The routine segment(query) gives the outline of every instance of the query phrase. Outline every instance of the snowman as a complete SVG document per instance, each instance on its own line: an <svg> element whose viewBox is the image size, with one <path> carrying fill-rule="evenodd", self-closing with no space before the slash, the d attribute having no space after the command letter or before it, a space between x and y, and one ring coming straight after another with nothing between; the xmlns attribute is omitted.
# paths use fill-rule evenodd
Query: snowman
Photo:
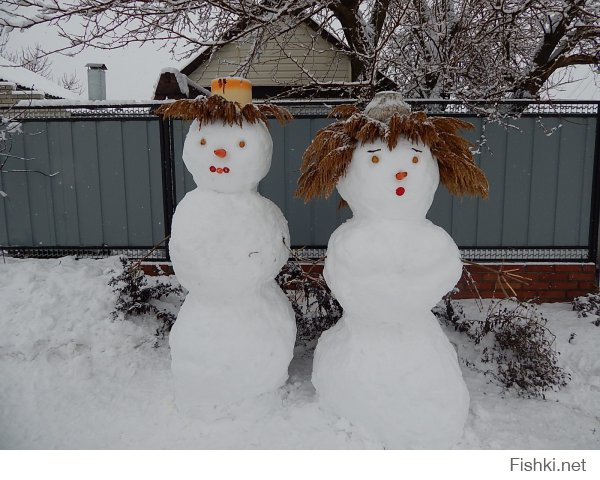
<svg viewBox="0 0 600 480"><path fill-rule="evenodd" d="M448 234L425 218L440 180L454 194L487 195L487 179L475 164L467 141L456 135L458 129L472 126L454 118L429 118L422 112L410 113L410 109L396 92L383 92L376 95L363 114L351 106L338 107L333 113L339 120L319 131L305 153L297 194L307 201L318 196L329 196L335 187L353 212L353 217L338 228L330 238L323 274L333 293L344 309L344 315L337 324L321 336L315 351L312 380L323 407L345 418L389 448L448 448L460 439L469 408L469 395L460 371L456 353L430 310L456 283L461 275L462 265L458 248Z"/></svg>
<svg viewBox="0 0 600 480"><path fill-rule="evenodd" d="M165 116L193 120L184 143L183 160L198 187L187 193L176 209L173 219L169 250L175 274L182 285L189 291L169 337L176 401L179 411L209 420L230 414L233 408L279 388L288 378L288 366L292 357L296 331L294 313L288 300L274 279L288 258L289 234L287 222L277 206L257 192L258 183L269 171L272 153L272 142L265 114L272 114L282 123L292 118L285 109L269 105L256 106L251 103L251 85L246 79L228 78L213 81L211 97L193 100L181 100L161 107L158 112Z"/></svg>

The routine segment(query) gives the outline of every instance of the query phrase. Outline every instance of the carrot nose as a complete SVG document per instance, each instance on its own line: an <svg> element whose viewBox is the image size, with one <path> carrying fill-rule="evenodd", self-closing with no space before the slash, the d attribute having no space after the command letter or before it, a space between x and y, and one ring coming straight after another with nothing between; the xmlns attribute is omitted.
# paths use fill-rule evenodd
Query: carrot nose
<svg viewBox="0 0 600 480"><path fill-rule="evenodd" d="M227 154L226 150L224 149L215 149L214 152L215 155L221 158L224 158Z"/></svg>
<svg viewBox="0 0 600 480"><path fill-rule="evenodd" d="M408 173L405 171L399 171L395 176L397 180L402 180L407 177Z"/></svg>

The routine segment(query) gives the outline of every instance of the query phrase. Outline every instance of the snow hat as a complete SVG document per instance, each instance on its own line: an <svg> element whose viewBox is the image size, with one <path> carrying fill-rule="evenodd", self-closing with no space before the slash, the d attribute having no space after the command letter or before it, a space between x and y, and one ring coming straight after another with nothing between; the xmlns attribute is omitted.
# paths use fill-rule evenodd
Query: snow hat
<svg viewBox="0 0 600 480"><path fill-rule="evenodd" d="M212 80L211 85L211 91L212 95L219 95L230 101L239 103L242 107L248 104L252 103L252 85L249 80L239 77L224 77Z"/></svg>
<svg viewBox="0 0 600 480"><path fill-rule="evenodd" d="M391 117L395 114L405 115L411 113L411 108L404 100L403 96L399 92L389 91L377 92L369 104L365 107L364 114L367 116L382 122L388 122Z"/></svg>
<svg viewBox="0 0 600 480"><path fill-rule="evenodd" d="M345 175L354 153L355 147L380 140L384 142L389 150L393 150L401 137L415 143L421 143L429 148L439 167L440 182L445 185L450 193L458 196L469 195L487 198L489 186L485 174L475 163L470 148L473 144L457 134L460 129L472 129L473 125L458 118L446 117L429 117L423 112L410 112L410 108L398 92L382 92L374 97L362 114L355 105L340 105L332 109L329 116L339 120L319 130L304 154L296 196L302 198L307 202L311 199L321 197L328 198L336 187L338 180Z"/></svg>

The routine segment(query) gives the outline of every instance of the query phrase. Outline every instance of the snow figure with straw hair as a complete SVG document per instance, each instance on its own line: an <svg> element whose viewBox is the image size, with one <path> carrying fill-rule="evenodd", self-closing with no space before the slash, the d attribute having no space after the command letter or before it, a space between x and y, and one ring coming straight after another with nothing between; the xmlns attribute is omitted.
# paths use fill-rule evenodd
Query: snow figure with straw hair
<svg viewBox="0 0 600 480"><path fill-rule="evenodd" d="M160 107L158 113L170 117L193 120L184 143L183 160L197 185L177 206L173 219L169 250L176 277L189 292L170 335L172 366L177 407L186 414L209 419L227 415L234 405L275 390L285 383L293 352L296 330L294 313L288 300L274 279L288 258L289 233L286 220L277 206L257 192L257 184L269 171L273 147L266 115L270 114L283 124L292 118L287 110L271 105L254 106L251 102L251 85L246 79L230 78L213 81L213 95L207 98L179 101Z"/></svg>
<svg viewBox="0 0 600 480"><path fill-rule="evenodd" d="M488 184L484 174L475 164L467 141L456 134L459 129L473 127L462 120L445 117L429 117L423 112L412 112L399 94L392 92L378 93L362 114L353 106L338 106L331 114L339 120L320 130L305 153L297 193L306 201L319 196L329 197L335 187L352 210L354 216L337 229L330 238L323 276L344 310L343 318L320 337L315 353L312 379L322 406L350 421L389 448L449 448L461 437L469 406L469 396L459 368L455 351L430 310L456 283L461 276L462 264L457 246L448 234L425 218L440 180L454 194L487 196Z"/></svg>

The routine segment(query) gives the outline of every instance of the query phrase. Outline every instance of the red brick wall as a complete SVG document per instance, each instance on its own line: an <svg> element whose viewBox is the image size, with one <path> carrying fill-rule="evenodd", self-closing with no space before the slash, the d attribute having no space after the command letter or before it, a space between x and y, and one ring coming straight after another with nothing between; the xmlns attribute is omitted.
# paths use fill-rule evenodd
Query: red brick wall
<svg viewBox="0 0 600 480"><path fill-rule="evenodd" d="M482 263L477 265L465 265L465 271L457 286L459 292L454 298L475 298L477 294L471 282L467 280L470 275L477 287L479 294L482 298L502 298L506 295L497 284L498 276L497 271L503 271L506 279L520 300L529 300L533 299L540 302L560 302L569 301L576 297L598 290L595 267L594 263L559 263L555 264L539 263L518 264L514 263L505 264ZM163 274L172 275L173 271L171 265L144 264L143 268L146 274L152 275ZM322 265L307 264L303 266L313 273L322 272ZM512 297L512 292L508 286L504 285L506 292ZM515 279L522 277L526 279L521 282ZM511 275L519 276L511 279Z"/></svg>
<svg viewBox="0 0 600 480"><path fill-rule="evenodd" d="M598 290L595 267L594 263L559 263L555 264L539 263L517 264L493 264L483 263L479 265L466 265L463 275L457 286L460 291L455 298L472 298L476 296L472 283L467 280L468 272L476 284L481 298L504 297L504 293L498 285L498 274L488 271L484 267L506 272L504 276L520 300L528 300L532 299L542 302L558 302L569 301L576 297ZM512 296L513 292L504 284L506 292ZM520 276L514 279L509 278L511 273ZM519 277L525 277L524 282L516 281Z"/></svg>

